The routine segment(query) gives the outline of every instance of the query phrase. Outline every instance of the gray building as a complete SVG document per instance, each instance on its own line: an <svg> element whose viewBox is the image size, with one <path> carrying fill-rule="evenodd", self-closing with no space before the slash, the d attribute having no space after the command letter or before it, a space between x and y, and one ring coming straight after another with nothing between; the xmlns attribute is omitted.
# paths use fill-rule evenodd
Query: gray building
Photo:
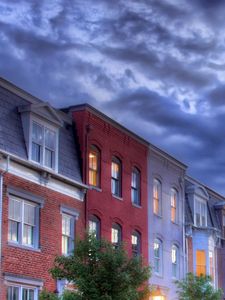
<svg viewBox="0 0 225 300"><path fill-rule="evenodd" d="M152 269L152 275L150 282L166 300L173 300L177 299L176 292L176 286L174 281L183 278L185 274L185 243L184 220L184 179L186 170L186 166L182 163L156 147L150 145L149 154L148 178L149 184L149 210L148 214L149 224L149 258Z"/></svg>

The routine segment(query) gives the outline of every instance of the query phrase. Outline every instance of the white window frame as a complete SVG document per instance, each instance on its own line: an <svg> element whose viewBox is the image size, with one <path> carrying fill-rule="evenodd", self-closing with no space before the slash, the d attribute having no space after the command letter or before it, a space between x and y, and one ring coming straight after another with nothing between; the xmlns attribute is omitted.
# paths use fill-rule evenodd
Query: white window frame
<svg viewBox="0 0 225 300"><path fill-rule="evenodd" d="M70 207L64 206L63 205L60 207L61 221L61 249L62 255L67 256L71 255L75 248L75 244L76 226L76 220L78 220L79 216L79 212L75 209ZM69 242L68 253L63 253L62 241L63 239L63 217L65 216L68 218L70 218L70 231Z"/></svg>
<svg viewBox="0 0 225 300"><path fill-rule="evenodd" d="M158 216L162 216L162 185L161 181L157 178L154 178L153 181L153 196L152 194L153 198L153 213ZM154 194L156 186L159 187L158 196L158 198L155 197ZM155 201L158 201L158 214L155 210Z"/></svg>
<svg viewBox="0 0 225 300"><path fill-rule="evenodd" d="M134 205L141 206L141 174L140 170L136 167L134 167L132 168L131 179L131 200ZM135 180L133 182L133 176L135 176Z"/></svg>
<svg viewBox="0 0 225 300"><path fill-rule="evenodd" d="M33 290L34 292L34 300L38 300L38 293L39 295L38 288L36 287L24 285L15 284L11 283L12 284L8 284L7 289L7 294L8 292L8 288L12 287L20 289L19 290L19 296L18 300L22 300L23 298L22 299L23 295L23 290L26 289ZM12 300L10 298L8 299L8 296L7 299L7 300Z"/></svg>
<svg viewBox="0 0 225 300"><path fill-rule="evenodd" d="M177 279L179 278L179 247L175 244L173 244L171 250L171 257L172 273L171 271L172 275L172 278ZM173 262L173 251L175 251L176 258L176 262ZM176 275L174 277L173 270L173 266L175 266L176 271Z"/></svg>
<svg viewBox="0 0 225 300"><path fill-rule="evenodd" d="M204 204L205 206L205 223L204 227L207 227L207 209L208 211L207 204L207 200L204 199L200 197L196 196L195 195L194 202L194 218L195 226L199 227L203 227L202 220L203 215L202 212L202 208L201 204ZM201 203L200 204L200 224L197 224L197 202Z"/></svg>
<svg viewBox="0 0 225 300"><path fill-rule="evenodd" d="M89 218L88 224L88 228L89 234L93 234L97 240L99 240L101 235L100 231L101 229L101 220L95 215L91 215Z"/></svg>
<svg viewBox="0 0 225 300"><path fill-rule="evenodd" d="M42 166L47 169L52 170L53 170L56 172L58 172L58 164L59 140L59 128L47 122L35 117L36 116L32 116L30 119L30 123L29 138L29 160L38 165ZM54 150L55 155L54 160L53 167L51 168L45 165L45 139L45 130L46 128L54 132L56 137L55 144L55 152ZM38 162L32 159L32 137L33 123L35 123L39 125L39 126L43 128L43 143L41 147L41 155L40 162Z"/></svg>
<svg viewBox="0 0 225 300"><path fill-rule="evenodd" d="M10 214L9 216L10 211L8 209L8 243L12 245L16 245L30 249L38 249L39 245L39 217L40 205L34 202L21 198L17 197L13 195L9 195L9 204L10 206L10 201L17 201L21 203L21 208L20 206L21 212L21 218L19 222L18 220L18 241L14 241L9 238L9 222L14 220L10 218ZM24 204L26 204L30 205L34 207L34 216L35 220L34 220L33 239L33 244L27 244L23 242L24 224L25 224L24 219Z"/></svg>
<svg viewBox="0 0 225 300"><path fill-rule="evenodd" d="M171 213L170 218L172 223L176 223L176 224L178 223L179 211L179 205L178 207L179 200L178 193L176 189L172 187L170 191L170 205ZM172 220L172 209L175 209L175 220ZM172 200L175 200L175 206L173 205L172 204ZM175 199L173 199L173 198L175 194Z"/></svg>
<svg viewBox="0 0 225 300"><path fill-rule="evenodd" d="M155 238L154 241L153 246L154 256L153 254L154 258L154 271L155 275L162 276L163 274L163 243L159 238ZM156 242L159 246L159 257L156 257L155 254L155 246ZM155 262L156 258L159 262L159 269L158 272L155 268Z"/></svg>

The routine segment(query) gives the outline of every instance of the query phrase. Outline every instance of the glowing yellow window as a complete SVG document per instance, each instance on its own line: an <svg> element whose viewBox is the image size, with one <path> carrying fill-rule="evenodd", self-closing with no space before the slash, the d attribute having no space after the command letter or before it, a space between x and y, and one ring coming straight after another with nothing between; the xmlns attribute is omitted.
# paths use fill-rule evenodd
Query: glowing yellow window
<svg viewBox="0 0 225 300"><path fill-rule="evenodd" d="M196 253L196 275L199 276L202 274L202 275L206 275L206 255L204 250L197 250Z"/></svg>
<svg viewBox="0 0 225 300"><path fill-rule="evenodd" d="M97 148L93 146L92 146L89 152L89 184L95 186L99 186L99 152Z"/></svg>
<svg viewBox="0 0 225 300"><path fill-rule="evenodd" d="M154 178L153 189L153 210L154 214L159 215L161 215L161 184L159 180L155 179Z"/></svg>
<svg viewBox="0 0 225 300"><path fill-rule="evenodd" d="M176 221L177 223L177 193L175 189L171 189L171 221L175 223Z"/></svg>

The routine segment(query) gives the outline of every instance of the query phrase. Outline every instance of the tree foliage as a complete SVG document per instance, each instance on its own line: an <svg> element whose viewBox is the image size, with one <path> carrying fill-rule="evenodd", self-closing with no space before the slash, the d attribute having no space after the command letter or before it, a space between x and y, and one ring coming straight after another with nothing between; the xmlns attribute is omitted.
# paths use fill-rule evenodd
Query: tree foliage
<svg viewBox="0 0 225 300"><path fill-rule="evenodd" d="M191 273L188 273L186 277L186 278L181 281L177 281L178 290L179 300L220 300L222 295L222 294L221 290L216 290L212 285L210 276L206 276L202 275L201 276L197 276Z"/></svg>
<svg viewBox="0 0 225 300"><path fill-rule="evenodd" d="M143 265L141 258L129 258L123 247L115 250L110 242L103 240L98 240L93 236L89 236L87 235L84 240L78 241L73 255L67 257L61 256L56 258L54 268L50 271L54 278L61 279L66 279L74 283L77 289L77 293L73 295L73 300L138 300L145 299L148 292L148 280L150 276L150 268Z"/></svg>

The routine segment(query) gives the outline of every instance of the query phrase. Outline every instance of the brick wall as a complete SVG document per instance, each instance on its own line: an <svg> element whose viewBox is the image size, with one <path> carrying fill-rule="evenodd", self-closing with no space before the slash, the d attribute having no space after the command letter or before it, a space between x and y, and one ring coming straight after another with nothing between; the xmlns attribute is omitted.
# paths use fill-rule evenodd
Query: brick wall
<svg viewBox="0 0 225 300"><path fill-rule="evenodd" d="M26 276L36 279L40 279L44 280L44 287L52 291L56 290L55 280L52 279L49 273L49 269L52 267L55 256L61 254L61 220L60 207L62 204L69 207L77 209L80 214L79 218L76 224L76 235L82 235L84 231L84 211L82 202L49 189L39 185L12 175L6 174L4 177L3 204L3 222L2 230L3 234L2 241L2 273L8 273ZM7 236L8 230L8 199L7 186L23 189L24 191L31 192L35 195L40 196L44 198L44 204L43 208L40 208L40 217L39 236L40 250L29 250L9 245ZM1 287L2 292L1 299L6 299L5 290L6 292L6 287Z"/></svg>

